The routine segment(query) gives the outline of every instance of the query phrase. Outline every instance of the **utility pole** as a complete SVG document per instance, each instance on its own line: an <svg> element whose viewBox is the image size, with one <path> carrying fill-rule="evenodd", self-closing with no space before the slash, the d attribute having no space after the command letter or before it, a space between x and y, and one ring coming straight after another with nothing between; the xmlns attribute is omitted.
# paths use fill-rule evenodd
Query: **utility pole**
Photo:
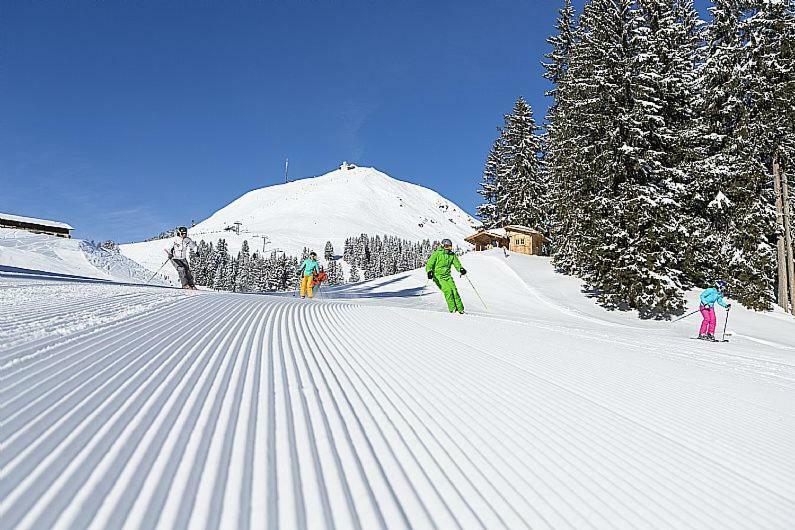
<svg viewBox="0 0 795 530"><path fill-rule="evenodd" d="M795 261L793 247L791 220L791 207L789 199L787 178L782 174L778 151L776 152L773 159L774 187L776 201L777 215L779 219L779 226L783 228L783 236L779 237L777 248L778 254L778 264L779 284L778 297L779 303L785 310L795 314Z"/></svg>
<svg viewBox="0 0 795 530"><path fill-rule="evenodd" d="M289 181L288 176L289 162L289 158L286 158L285 165L285 183L288 183Z"/></svg>

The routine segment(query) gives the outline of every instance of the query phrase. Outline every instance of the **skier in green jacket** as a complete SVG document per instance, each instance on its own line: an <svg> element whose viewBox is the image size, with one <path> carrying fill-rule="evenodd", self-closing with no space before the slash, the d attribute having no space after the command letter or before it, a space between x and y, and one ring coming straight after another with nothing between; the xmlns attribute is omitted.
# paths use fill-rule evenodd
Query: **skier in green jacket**
<svg viewBox="0 0 795 530"><path fill-rule="evenodd" d="M462 267L457 255L454 253L451 240L445 238L438 249L433 252L428 261L425 268L428 278L433 280L443 293L447 302L450 313L464 313L464 307L451 273L451 268L455 267L462 276L466 274L466 270Z"/></svg>

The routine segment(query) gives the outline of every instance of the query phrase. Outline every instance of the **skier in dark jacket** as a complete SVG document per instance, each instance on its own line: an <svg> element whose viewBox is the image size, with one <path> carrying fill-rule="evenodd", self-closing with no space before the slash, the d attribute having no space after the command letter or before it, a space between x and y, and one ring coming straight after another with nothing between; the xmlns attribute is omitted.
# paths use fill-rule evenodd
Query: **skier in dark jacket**
<svg viewBox="0 0 795 530"><path fill-rule="evenodd" d="M194 250L198 247L195 242L187 236L187 228L183 226L177 228L175 237L172 241L170 248L164 249L170 260L177 270L180 280L183 289L196 289L194 278L190 269L188 259L190 250Z"/></svg>
<svg viewBox="0 0 795 530"><path fill-rule="evenodd" d="M451 268L454 267L462 276L466 274L466 270L462 267L457 255L454 253L451 240L445 238L438 249L432 253L425 267L428 278L433 280L443 293L447 302L450 313L464 313L464 306L451 273Z"/></svg>

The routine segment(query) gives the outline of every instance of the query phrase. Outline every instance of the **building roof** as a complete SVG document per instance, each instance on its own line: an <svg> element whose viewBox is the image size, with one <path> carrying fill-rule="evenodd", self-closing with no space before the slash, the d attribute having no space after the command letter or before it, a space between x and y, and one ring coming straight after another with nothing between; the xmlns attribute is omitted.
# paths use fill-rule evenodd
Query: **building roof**
<svg viewBox="0 0 795 530"><path fill-rule="evenodd" d="M60 222L42 219L3 213L0 213L0 220L7 220L22 223L34 224L48 227L65 229L70 230L75 230L72 226L68 224Z"/></svg>
<svg viewBox="0 0 795 530"><path fill-rule="evenodd" d="M474 241L485 237L491 239L506 239L507 235L506 230L497 228L499 229L482 229L472 235L465 238L466 241Z"/></svg>
<svg viewBox="0 0 795 530"><path fill-rule="evenodd" d="M542 234L541 232L535 229L522 225L508 225L502 228L505 232L510 231L528 234Z"/></svg>

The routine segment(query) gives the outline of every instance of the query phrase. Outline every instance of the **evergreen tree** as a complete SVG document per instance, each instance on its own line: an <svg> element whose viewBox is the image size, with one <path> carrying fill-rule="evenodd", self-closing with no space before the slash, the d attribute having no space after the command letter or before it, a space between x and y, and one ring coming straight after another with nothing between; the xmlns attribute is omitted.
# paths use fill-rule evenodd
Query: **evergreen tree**
<svg viewBox="0 0 795 530"><path fill-rule="evenodd" d="M225 239L222 238L218 240L215 250L215 254L212 267L212 286L214 289L231 291L233 286L232 273L232 269L230 265L231 260Z"/></svg>
<svg viewBox="0 0 795 530"><path fill-rule="evenodd" d="M349 278L349 282L352 283L356 283L360 281L361 281L361 279L359 271L356 265L357 264L352 264L350 269Z"/></svg>
<svg viewBox="0 0 795 530"><path fill-rule="evenodd" d="M212 244L208 245L203 239L197 245L196 251L191 253L191 258L190 262L195 281L197 285L207 286L208 281L208 265L213 258L213 251Z"/></svg>
<svg viewBox="0 0 795 530"><path fill-rule="evenodd" d="M496 228L502 226L502 216L498 208L498 199L503 193L499 173L501 165L502 150L504 143L502 131L498 128L498 135L493 144L485 165L482 177L482 181L478 193L483 197L484 202L477 207L477 214L485 228Z"/></svg>
<svg viewBox="0 0 795 530"><path fill-rule="evenodd" d="M560 9L555 28L557 33L546 40L553 50L544 56L551 61L542 65L545 69L544 77L553 85L552 89L545 92L546 96L554 98L547 115L547 122L553 125L560 99L558 87L564 83L570 60L571 49L575 39L575 11L571 0L564 0L564 6Z"/></svg>
<svg viewBox="0 0 795 530"><path fill-rule="evenodd" d="M548 125L545 146L545 159L548 177L549 193L550 231L553 248L553 262L560 271L571 274L579 272L577 256L580 229L585 217L580 200L583 191L580 185L582 170L577 159L572 156L572 149L582 147L572 144L576 136L573 130L578 121L575 104L579 86L568 81L572 49L578 39L578 30L575 23L575 14L570 0L564 0L564 7L560 10L556 25L557 33L547 40L553 50L545 56L551 61L545 65L545 77L554 85L546 94L554 98L547 116Z"/></svg>
<svg viewBox="0 0 795 530"><path fill-rule="evenodd" d="M334 254L333 246L331 242L327 241L324 251L324 258L328 261L332 259Z"/></svg>
<svg viewBox="0 0 795 530"><path fill-rule="evenodd" d="M659 40L642 9L635 9L633 0L592 0L585 7L578 32L578 38L572 49L565 87L561 89L571 106L565 110L578 118L566 122L564 143L569 151L558 151L557 156L566 157L563 196L583 211L576 219L576 232L568 234L569 243L564 260L570 268L584 277L606 307L634 307L645 317L662 316L681 311L683 307L680 246L683 235L676 194L681 188L677 170L666 167L668 147L663 144L667 125L655 70L661 67L661 51L653 49Z"/></svg>
<svg viewBox="0 0 795 530"><path fill-rule="evenodd" d="M707 284L721 276L728 281L732 295L749 307L767 310L775 299L776 256L775 245L777 235L772 184L772 160L775 153L785 156L792 151L793 81L792 57L793 27L793 9L791 4L769 0L716 0L711 10L712 20L707 29L707 50L700 78L699 120L700 160L694 161L692 171L697 177L691 208L693 223L698 226L699 244L689 248L688 271L696 282ZM716 210L712 198L724 194L730 207Z"/></svg>
<svg viewBox="0 0 795 530"><path fill-rule="evenodd" d="M734 282L730 282L734 295L751 307L768 310L775 301L775 288L777 272L776 242L778 238L773 187L773 161L775 156L784 161L792 159L795 152L795 58L795 3L774 0L751 0L748 15L739 24L744 43L741 68L739 72L747 111L742 117L741 134L747 131L749 154L754 164L747 166L748 171L733 179L729 197L734 199L740 217L730 234L735 252L728 263L736 270Z"/></svg>
<svg viewBox="0 0 795 530"><path fill-rule="evenodd" d="M519 224L546 231L548 219L547 188L546 177L542 160L542 139L536 134L538 130L531 107L520 97L516 102L511 114L505 116L505 122L503 130L503 142L497 177L499 194L496 199L496 209L500 214L500 222L504 224Z"/></svg>
<svg viewBox="0 0 795 530"><path fill-rule="evenodd" d="M235 279L234 291L238 292L247 292L251 291L253 287L252 268L251 255L250 257L249 245L245 239L242 244L241 250L238 254L237 261L237 273Z"/></svg>

